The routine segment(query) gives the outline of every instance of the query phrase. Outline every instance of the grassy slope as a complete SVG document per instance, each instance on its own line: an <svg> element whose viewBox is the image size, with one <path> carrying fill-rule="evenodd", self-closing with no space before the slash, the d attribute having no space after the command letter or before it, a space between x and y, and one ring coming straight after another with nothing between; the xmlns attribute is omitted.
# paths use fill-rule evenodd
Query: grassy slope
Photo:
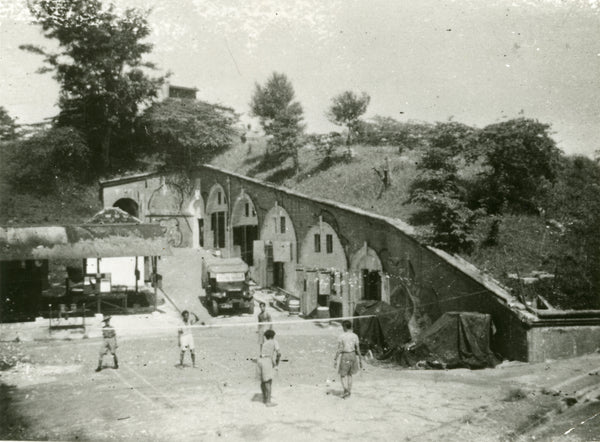
<svg viewBox="0 0 600 442"><path fill-rule="evenodd" d="M96 183L77 189L67 189L42 195L34 195L21 192L17 189L12 188L6 182L2 161L0 161L0 224L4 225L11 224L46 224L51 223L74 224L86 221L101 209L98 191L98 187Z"/></svg>
<svg viewBox="0 0 600 442"><path fill-rule="evenodd" d="M291 170L291 160L281 164L261 166L264 150L264 142L253 140L251 153L248 153L248 145L236 146L213 160L212 164L239 173L270 181L296 190L305 194L339 201L384 215L399 218L407 223L416 206L403 204L407 198L410 183L418 173L415 166L421 152L415 151L399 154L394 147L353 146L355 157L348 163L339 158L329 167L323 167L321 156L313 149L305 148L300 151L300 172L295 176ZM505 215L501 222L499 244L493 247L481 247L481 243L485 238L489 228L489 221L483 221L477 228L478 245L472 254L463 257L481 269L502 280L507 272L525 274L535 270L553 270L546 258L557 250L558 233L547 228L543 219L537 216ZM393 185L379 197L381 182L372 168L381 169L388 156ZM344 148L339 148L340 155Z"/></svg>

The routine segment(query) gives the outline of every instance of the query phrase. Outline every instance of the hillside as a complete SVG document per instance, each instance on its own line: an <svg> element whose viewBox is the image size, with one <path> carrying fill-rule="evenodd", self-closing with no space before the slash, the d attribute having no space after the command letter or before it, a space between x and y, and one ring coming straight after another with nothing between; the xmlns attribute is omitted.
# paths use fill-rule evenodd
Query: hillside
<svg viewBox="0 0 600 442"><path fill-rule="evenodd" d="M338 149L339 155L328 168L315 148L305 147L300 151L300 173L293 175L291 160L277 164L266 164L263 160L265 145L260 139L254 139L243 145L239 145L215 158L212 164L238 173L265 180L293 189L305 194L335 200L408 222L418 207L406 203L410 184L417 174L416 165L421 155L419 149L398 154L398 148L387 146L368 146L358 145L352 147L354 155L350 161L342 158L343 146ZM510 273L528 274L533 271L554 271L547 257L557 252L558 232L547 227L545 220L538 216L516 215L506 215L501 218L501 224L498 246L486 247L481 245L490 227L489 220L482 221L477 227L476 234L478 239L476 249L470 254L463 257L501 281L507 282L506 275ZM383 192L381 180L373 169L383 169L387 156L391 173L391 187ZM253 145L249 154L248 144Z"/></svg>

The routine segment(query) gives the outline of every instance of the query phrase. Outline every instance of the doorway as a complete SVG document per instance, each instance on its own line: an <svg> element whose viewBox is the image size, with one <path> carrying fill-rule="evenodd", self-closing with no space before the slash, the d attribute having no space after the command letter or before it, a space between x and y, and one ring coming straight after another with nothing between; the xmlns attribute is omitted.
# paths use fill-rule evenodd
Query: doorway
<svg viewBox="0 0 600 442"><path fill-rule="evenodd" d="M198 237L198 244L202 249L204 246L204 219L200 218L197 219Z"/></svg>
<svg viewBox="0 0 600 442"><path fill-rule="evenodd" d="M284 288L285 277L284 270L284 263L282 262L274 262L273 265L273 284L275 287Z"/></svg>
<svg viewBox="0 0 600 442"><path fill-rule="evenodd" d="M381 277L379 271L371 271L367 269L362 269L363 283L363 291L365 300L374 300L378 301L381 300Z"/></svg>

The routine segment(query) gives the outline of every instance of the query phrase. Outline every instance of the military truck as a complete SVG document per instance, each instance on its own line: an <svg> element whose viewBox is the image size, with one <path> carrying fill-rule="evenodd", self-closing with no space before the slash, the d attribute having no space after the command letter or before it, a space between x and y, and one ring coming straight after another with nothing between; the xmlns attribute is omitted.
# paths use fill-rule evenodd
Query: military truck
<svg viewBox="0 0 600 442"><path fill-rule="evenodd" d="M214 316L218 316L222 310L228 309L235 310L252 314L254 311L254 301L249 289L248 280L248 265L240 258L229 258L211 257L203 259L202 279L202 283L206 296L206 304L210 313Z"/></svg>

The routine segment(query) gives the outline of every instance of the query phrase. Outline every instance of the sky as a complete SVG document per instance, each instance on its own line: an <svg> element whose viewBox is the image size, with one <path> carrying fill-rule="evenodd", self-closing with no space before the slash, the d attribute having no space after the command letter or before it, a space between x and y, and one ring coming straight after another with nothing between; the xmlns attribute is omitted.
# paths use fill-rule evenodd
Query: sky
<svg viewBox="0 0 600 442"><path fill-rule="evenodd" d="M242 113L248 113L255 82L264 83L272 71L286 73L303 108L308 132L322 132L337 129L324 115L333 96L346 90L366 91L372 98L365 118L385 114L401 121L418 120L433 122L451 119L479 127L523 115L552 125L554 139L565 153L592 155L600 148L600 0L270 0L114 0L118 8L137 7L151 10L149 20L153 30L150 40L155 46L148 59L157 63L163 72L172 71L171 84L198 88L198 99L230 106ZM0 0L0 102L19 123L37 122L56 114L57 85L50 74L35 74L42 62L41 57L17 49L20 44L31 43L52 47L29 17L25 0Z"/></svg>

